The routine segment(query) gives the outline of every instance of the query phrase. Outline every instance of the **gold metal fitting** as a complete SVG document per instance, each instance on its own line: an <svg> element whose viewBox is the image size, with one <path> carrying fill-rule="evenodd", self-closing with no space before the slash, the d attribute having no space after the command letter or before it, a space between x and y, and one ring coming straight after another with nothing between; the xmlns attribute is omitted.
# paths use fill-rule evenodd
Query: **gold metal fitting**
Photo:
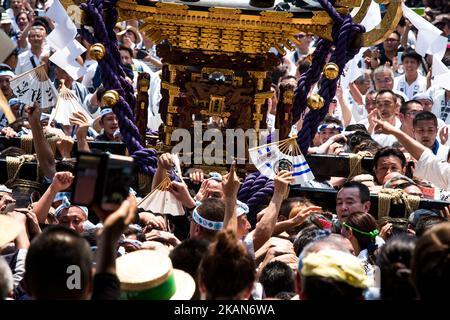
<svg viewBox="0 0 450 320"><path fill-rule="evenodd" d="M328 63L324 66L323 71L323 73L326 78L330 80L333 80L337 78L339 74L339 67L334 63Z"/></svg>
<svg viewBox="0 0 450 320"><path fill-rule="evenodd" d="M109 107L114 106L118 101L120 97L117 91L113 90L110 90L106 91L102 98L102 104Z"/></svg>
<svg viewBox="0 0 450 320"><path fill-rule="evenodd" d="M308 96L307 101L307 105L310 109L315 110L321 109L324 105L324 101L322 97L318 94L315 93Z"/></svg>
<svg viewBox="0 0 450 320"><path fill-rule="evenodd" d="M91 58L97 61L99 61L103 59L106 53L106 50L104 46L100 43L96 43L91 46L89 51L90 55Z"/></svg>

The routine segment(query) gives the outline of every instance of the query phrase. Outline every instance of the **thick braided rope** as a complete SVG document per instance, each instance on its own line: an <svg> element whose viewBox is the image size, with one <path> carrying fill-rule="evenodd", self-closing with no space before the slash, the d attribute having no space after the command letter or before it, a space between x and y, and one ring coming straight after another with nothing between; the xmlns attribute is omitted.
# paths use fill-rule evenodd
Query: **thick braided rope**
<svg viewBox="0 0 450 320"><path fill-rule="evenodd" d="M408 215L418 209L420 204L420 197L406 194L403 190L399 189L394 189L384 188L379 191L378 196L378 219L386 219L389 215L391 200L393 204L399 204L403 203L405 207L405 217L408 217Z"/></svg>
<svg viewBox="0 0 450 320"><path fill-rule="evenodd" d="M239 201L246 203L250 197L251 196L250 191L251 187L259 175L259 171L257 171L247 175L240 189L237 197Z"/></svg>
<svg viewBox="0 0 450 320"><path fill-rule="evenodd" d="M362 160L366 157L373 157L373 155L368 151L361 151L356 154L349 154L349 174L347 178L347 181L349 181L354 177L361 174L362 172Z"/></svg>
<svg viewBox="0 0 450 320"><path fill-rule="evenodd" d="M311 66L304 74L302 74L298 82L295 90L295 94L293 102L292 113L293 118L292 121L293 124L297 122L305 111L307 106L306 103L307 97L310 91L312 86L318 81L322 71L322 68L326 61L326 59L331 48L331 42L323 39L320 39L316 48L313 55Z"/></svg>
<svg viewBox="0 0 450 320"><path fill-rule="evenodd" d="M302 75L297 84L293 103L292 112L293 118L291 123L296 123L305 111L307 106L306 101L311 88L319 79L324 65L325 65L327 57L332 45L330 41L324 39L320 39L313 54L310 68ZM342 21L340 16L337 12L333 5L335 1L319 0L318 1L331 18L332 16L335 26L340 25Z"/></svg>
<svg viewBox="0 0 450 320"><path fill-rule="evenodd" d="M4 183L6 186L10 187L14 181L16 181L22 167L25 162L35 161L36 157L33 155L23 155L21 156L15 157L11 157L7 156L6 159L6 163L8 180Z"/></svg>
<svg viewBox="0 0 450 320"><path fill-rule="evenodd" d="M94 36L87 36L87 29L80 34L88 41L93 41L102 43L105 47L106 51L105 57L98 62L102 72L102 81L106 90L115 90L119 93L120 98L116 105L112 108L118 119L120 130L128 149L141 171L151 176L153 176L157 166L157 155L155 150L151 149L145 149L142 143L146 137L141 137L138 129L135 124L135 119L133 111L130 106L136 104L133 87L125 78L125 74L120 62L120 54L117 45L116 37L113 29L117 20L117 11L114 7L117 1L91 0L80 6L90 18L93 24Z"/></svg>
<svg viewBox="0 0 450 320"><path fill-rule="evenodd" d="M258 188L256 192L252 194L250 198L247 202L248 207L250 212L254 212L254 210L258 208L262 205L267 205L270 198L273 194L274 189L274 185L273 180L269 179L268 178L263 176L264 175L260 175L257 180L262 181L264 177L265 182L261 188Z"/></svg>
<svg viewBox="0 0 450 320"><path fill-rule="evenodd" d="M332 80L323 77L319 84L320 89L318 93L324 100L324 106L319 110L310 110L305 117L302 128L298 135L297 141L303 154L306 154L316 132L318 126L323 119L327 114L329 109L329 105L336 92L336 86L342 72L347 62L354 57L359 50L358 46L351 49L350 44L357 34L365 31L364 27L353 23L350 15L340 16L335 9L330 9L331 4L326 0L319 0L327 12L333 19L334 23L332 32L333 42L336 48L330 58L330 62L336 63L339 68L339 76ZM323 69L323 65L318 65L310 67ZM306 105L306 98L303 103Z"/></svg>

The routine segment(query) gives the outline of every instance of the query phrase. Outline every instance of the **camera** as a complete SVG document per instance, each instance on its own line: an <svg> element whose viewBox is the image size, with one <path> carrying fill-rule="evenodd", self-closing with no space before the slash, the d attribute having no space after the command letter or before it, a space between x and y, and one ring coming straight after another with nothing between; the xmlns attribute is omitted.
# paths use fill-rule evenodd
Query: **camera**
<svg viewBox="0 0 450 320"><path fill-rule="evenodd" d="M34 12L35 16L40 17L44 17L46 13L45 10L39 9L35 9Z"/></svg>
<svg viewBox="0 0 450 320"><path fill-rule="evenodd" d="M107 153L97 153L79 152L77 156L75 180L73 184L72 199L73 204L89 207L94 206L106 211L114 211L118 209L123 201L128 197L130 187L134 184L135 170L134 158Z"/></svg>
<svg viewBox="0 0 450 320"><path fill-rule="evenodd" d="M148 53L145 49L137 49L136 55L136 59L137 59L141 60L145 58L149 55L149 51Z"/></svg>

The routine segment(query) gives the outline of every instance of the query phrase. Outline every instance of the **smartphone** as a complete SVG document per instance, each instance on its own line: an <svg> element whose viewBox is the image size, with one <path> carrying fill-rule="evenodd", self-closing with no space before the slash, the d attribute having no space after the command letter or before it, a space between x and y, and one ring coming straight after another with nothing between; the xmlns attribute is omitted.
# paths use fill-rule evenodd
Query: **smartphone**
<svg viewBox="0 0 450 320"><path fill-rule="evenodd" d="M134 178L134 171L133 158L125 156L115 155L109 155L108 162L104 176L104 181L101 192L101 209L108 211L113 211L119 208L122 202L128 197L130 188L132 186Z"/></svg>
<svg viewBox="0 0 450 320"><path fill-rule="evenodd" d="M148 56L149 54L146 50L142 49L137 49L136 58L140 60L141 60Z"/></svg>
<svg viewBox="0 0 450 320"><path fill-rule="evenodd" d="M34 10L35 16L40 17L44 17L46 13L45 10L40 9L36 9Z"/></svg>
<svg viewBox="0 0 450 320"><path fill-rule="evenodd" d="M123 201L128 197L130 188L133 185L135 176L135 167L133 158L107 153L96 153L78 152L77 159L75 177L72 194L72 203L78 205L90 207L95 205L105 211L114 211L118 209Z"/></svg>
<svg viewBox="0 0 450 320"><path fill-rule="evenodd" d="M76 165L76 171L75 178L73 186L72 199L72 203L79 205L88 207L94 204L96 189L97 182L99 175L99 169L102 158L97 154L86 154L79 152Z"/></svg>
<svg viewBox="0 0 450 320"><path fill-rule="evenodd" d="M403 51L399 51L397 54L397 64L400 65L402 64L402 56L404 52Z"/></svg>

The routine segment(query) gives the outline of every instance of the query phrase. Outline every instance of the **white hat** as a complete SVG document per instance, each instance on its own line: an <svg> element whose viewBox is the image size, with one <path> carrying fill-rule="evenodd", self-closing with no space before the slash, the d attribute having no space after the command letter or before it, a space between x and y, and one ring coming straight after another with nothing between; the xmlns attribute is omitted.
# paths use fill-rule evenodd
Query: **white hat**
<svg viewBox="0 0 450 320"><path fill-rule="evenodd" d="M249 212L249 207L244 203L238 200L237 201L237 209L236 207L237 217L238 217L244 214L248 214Z"/></svg>
<svg viewBox="0 0 450 320"><path fill-rule="evenodd" d="M173 268L170 258L166 255L160 252L149 250L139 250L126 254L116 259L116 265L117 275L121 283L122 298L130 300L188 300L192 298L196 288L194 279L186 272Z"/></svg>
<svg viewBox="0 0 450 320"><path fill-rule="evenodd" d="M12 194L13 191L6 186L2 184L0 184L0 192L4 192Z"/></svg>

